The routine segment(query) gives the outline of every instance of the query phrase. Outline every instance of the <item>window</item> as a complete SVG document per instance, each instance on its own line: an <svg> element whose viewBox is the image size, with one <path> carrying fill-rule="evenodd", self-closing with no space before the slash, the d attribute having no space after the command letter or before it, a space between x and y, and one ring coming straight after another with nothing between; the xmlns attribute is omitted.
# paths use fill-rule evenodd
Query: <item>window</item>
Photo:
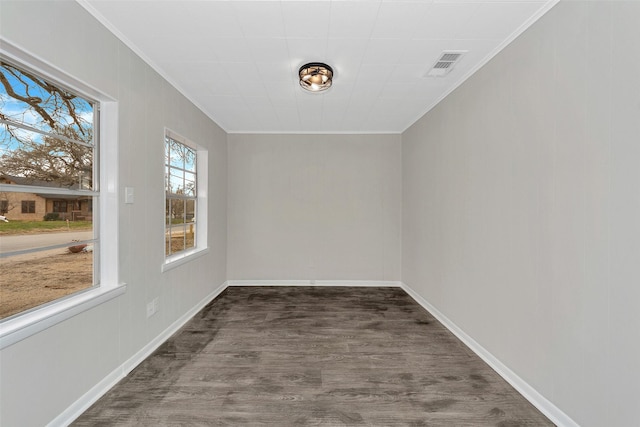
<svg viewBox="0 0 640 427"><path fill-rule="evenodd" d="M53 201L53 212L58 213L63 213L67 212L67 201L62 201L57 200Z"/></svg>
<svg viewBox="0 0 640 427"><path fill-rule="evenodd" d="M29 220L40 220L48 214L55 219L56 214L45 211L50 199L90 201L90 214L81 213L84 223L70 219L67 230L78 230L89 238L78 241L34 245L18 250L7 247L5 237L7 228L0 227L0 332L0 350L96 306L122 295L127 286L119 281L118 214L118 160L118 104L114 99L71 77L58 68L25 51L4 39L0 45L0 114L0 200L8 200L9 220L19 219L21 202L26 194L35 194L37 219L31 214ZM49 171L57 173L43 180L31 172L5 169L6 165L28 155L44 154L42 150L55 145L61 149L49 153L58 160L67 160L70 154L82 162L70 164L68 169L52 158ZM81 286L69 290L71 282L53 277L66 267L51 260L77 260L72 273L79 273ZM30 286L40 285L41 292L11 294L5 291L9 274ZM15 298L48 296L38 301L27 299L28 303L10 314L7 308L14 305ZM25 275L28 281L15 275L23 254L33 259L22 266L30 268ZM86 251L78 251L79 259L67 247L85 245ZM42 280L47 263L58 269ZM70 168L75 165L82 170L76 176ZM62 142L66 142L73 153L63 150ZM62 224L47 222L47 228ZM28 102L21 101L28 90ZM19 233L12 240L22 240ZM17 225L0 222L13 228ZM32 269L39 269L35 275L31 274ZM43 93L42 84L48 88Z"/></svg>
<svg viewBox="0 0 640 427"><path fill-rule="evenodd" d="M34 213L35 213L35 201L22 201L21 204L21 213L25 214Z"/></svg>
<svg viewBox="0 0 640 427"><path fill-rule="evenodd" d="M206 248L206 202L206 158L207 152L202 148L167 130L165 137L165 257L167 262L171 262L189 255Z"/></svg>
<svg viewBox="0 0 640 427"><path fill-rule="evenodd" d="M98 169L94 164L98 147L98 102L79 94L63 85L13 61L2 59L0 66L0 168L3 177L0 192L7 195L34 197L21 200L21 214L36 214L36 207L43 214L18 217L12 222L11 237L0 245L1 285L4 297L0 300L0 319L10 318L75 293L97 286L99 281L97 258L100 240L93 221L60 221L57 215L48 216L46 199L53 199L52 213L67 212L67 199L88 198L99 204ZM44 230L37 233L47 234L46 238L32 242L33 229ZM49 218L46 227L38 224ZM73 231L73 238L68 235L68 231Z"/></svg>

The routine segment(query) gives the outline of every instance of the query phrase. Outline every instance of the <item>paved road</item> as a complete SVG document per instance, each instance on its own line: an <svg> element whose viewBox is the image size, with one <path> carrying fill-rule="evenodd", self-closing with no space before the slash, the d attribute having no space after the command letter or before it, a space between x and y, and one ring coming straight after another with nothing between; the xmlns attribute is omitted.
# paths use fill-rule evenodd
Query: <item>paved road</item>
<svg viewBox="0 0 640 427"><path fill-rule="evenodd" d="M73 232L60 232L52 233L32 234L18 235L0 236L0 253L4 253L41 247L59 244L70 243L74 240L87 240L93 237L93 231L75 231Z"/></svg>

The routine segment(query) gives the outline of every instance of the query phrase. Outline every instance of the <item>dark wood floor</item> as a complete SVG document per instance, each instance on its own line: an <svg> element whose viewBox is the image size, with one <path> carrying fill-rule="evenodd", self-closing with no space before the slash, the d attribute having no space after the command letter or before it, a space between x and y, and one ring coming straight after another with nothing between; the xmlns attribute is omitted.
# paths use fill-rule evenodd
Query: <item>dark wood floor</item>
<svg viewBox="0 0 640 427"><path fill-rule="evenodd" d="M288 426L309 425L342 426L372 425L379 426L553 426L547 419L402 290L394 288L230 287L79 418L74 426L174 426L251 425Z"/></svg>

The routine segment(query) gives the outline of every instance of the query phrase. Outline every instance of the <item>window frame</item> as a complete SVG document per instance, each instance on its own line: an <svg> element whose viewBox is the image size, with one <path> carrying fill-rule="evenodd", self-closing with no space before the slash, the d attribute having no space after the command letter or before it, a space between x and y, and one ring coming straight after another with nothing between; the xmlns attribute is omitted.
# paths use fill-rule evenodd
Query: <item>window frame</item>
<svg viewBox="0 0 640 427"><path fill-rule="evenodd" d="M35 214L36 212L36 201L34 200L21 200L21 214Z"/></svg>
<svg viewBox="0 0 640 427"><path fill-rule="evenodd" d="M196 195L195 199L196 203L195 221L196 225L195 246L167 256L166 253L166 245L167 225L166 212L167 196L166 185L168 177L167 172L166 154L163 157L163 183L162 190L164 194L163 200L164 204L162 211L163 213L163 257L164 261L161 267L161 271L164 272L184 264L209 252L207 237L208 207L208 150L204 147L184 137L168 128L165 128L163 138L163 153L166 153L166 141L167 137L196 151Z"/></svg>
<svg viewBox="0 0 640 427"><path fill-rule="evenodd" d="M70 318L119 296L126 292L126 284L119 282L118 214L113 216L113 212L118 212L118 107L117 101L88 84L41 58L25 51L21 48L0 37L0 55L4 59L70 90L79 95L95 101L98 109L95 131L101 142L96 152L97 157L94 166L99 172L98 190L99 200L95 214L94 228L100 237L100 247L94 262L99 269L98 285L53 301L7 318L0 321L0 350L10 346Z"/></svg>
<svg viewBox="0 0 640 427"><path fill-rule="evenodd" d="M68 202L65 200L53 200L52 203L52 212L55 213L67 213L68 211ZM64 206L64 210L59 210L62 209L60 206L61 206L62 205Z"/></svg>

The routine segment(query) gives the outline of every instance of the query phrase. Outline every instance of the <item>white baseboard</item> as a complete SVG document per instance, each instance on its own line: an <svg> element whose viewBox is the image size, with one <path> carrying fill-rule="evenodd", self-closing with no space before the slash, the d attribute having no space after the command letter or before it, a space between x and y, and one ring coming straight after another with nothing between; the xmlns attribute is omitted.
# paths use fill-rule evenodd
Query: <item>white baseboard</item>
<svg viewBox="0 0 640 427"><path fill-rule="evenodd" d="M382 281L360 280L228 280L228 286L300 286L351 287L401 287L401 282L397 281Z"/></svg>
<svg viewBox="0 0 640 427"><path fill-rule="evenodd" d="M109 374L69 407L46 425L49 427L68 426L102 396L120 381L125 376L122 371L121 366Z"/></svg>
<svg viewBox="0 0 640 427"><path fill-rule="evenodd" d="M225 282L214 290L157 336L139 351L123 363L76 401L47 425L49 427L68 426L94 403L130 372L150 355L163 343L172 335L177 331L210 302L228 287L228 282Z"/></svg>
<svg viewBox="0 0 640 427"><path fill-rule="evenodd" d="M521 378L488 351L484 348L426 300L410 287L404 283L401 283L401 287L419 304L430 313L451 332L476 354L532 404L554 423L559 427L579 427L579 425L566 414Z"/></svg>

